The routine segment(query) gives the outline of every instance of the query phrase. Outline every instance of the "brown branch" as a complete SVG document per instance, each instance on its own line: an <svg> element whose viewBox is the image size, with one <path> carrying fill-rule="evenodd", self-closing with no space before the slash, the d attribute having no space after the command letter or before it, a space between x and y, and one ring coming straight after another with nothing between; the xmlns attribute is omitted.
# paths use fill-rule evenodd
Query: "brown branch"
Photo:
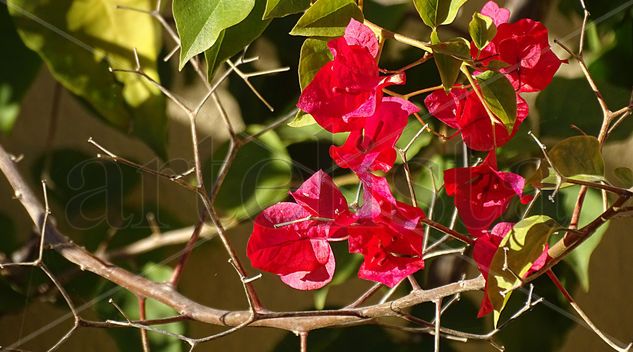
<svg viewBox="0 0 633 352"><path fill-rule="evenodd" d="M576 312L583 320L590 329L597 335L607 344L616 351L621 352L628 352L633 345L633 343L629 343L625 348L620 346L608 336L606 335L599 329L594 324L579 306L575 301L571 295L565 288L553 271L551 269L547 271L547 274L551 280L557 288L570 304Z"/></svg>

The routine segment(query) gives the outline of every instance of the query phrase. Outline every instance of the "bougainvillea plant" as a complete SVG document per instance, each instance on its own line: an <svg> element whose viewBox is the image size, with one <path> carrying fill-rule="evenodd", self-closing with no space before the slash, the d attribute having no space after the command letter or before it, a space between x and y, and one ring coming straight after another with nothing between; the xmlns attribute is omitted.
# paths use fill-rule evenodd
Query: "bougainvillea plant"
<svg viewBox="0 0 633 352"><path fill-rule="evenodd" d="M424 268L423 227L424 212L419 208L396 200L384 175L396 162L396 142L401 136L410 116L420 110L413 102L386 89L389 85L405 83L405 71L386 76L378 65L382 42L372 28L352 18L342 36L327 43L333 59L322 66L302 93L297 106L312 116L321 127L331 132L350 132L343 145L330 147L330 156L339 167L351 169L361 182L363 200L360 206L351 210L341 192L323 171L318 171L292 194L297 203L279 203L265 210L257 217L248 245L248 255L254 267L276 274L289 286L303 290L318 289L331 282L334 271L334 255L328 242L347 240L350 253L362 253L363 262L358 272L358 277L393 287L408 276ZM489 153L479 165L444 170L445 191L453 199L458 214L475 245L474 259L485 278L488 278L488 269L503 237L511 231L512 223L498 222L514 197L527 204L533 197L524 194L525 180L519 174L498 170L496 151L513 137L528 114L528 105L519 94L543 90L549 83L562 61L550 50L547 31L540 22L527 19L508 24L509 11L489 1L477 15L488 31L475 30L470 45L457 41L454 47L430 46L435 55L451 56L462 49L470 53L470 58L461 62L459 67L470 84L444 83L425 97L424 103L430 114L458 132L468 148ZM547 257L546 246L540 250L538 259L531 267L533 271L542 268ZM493 310L487 295L483 300L480 316Z"/></svg>
<svg viewBox="0 0 633 352"><path fill-rule="evenodd" d="M41 159L30 155L34 135L42 135L43 124L19 122L17 130L32 126L26 138L0 135L0 168L12 191L0 194L0 211L9 203L22 203L37 231L25 230L0 213L0 323L20 319L1 336L18 336L8 350L32 349L31 339L65 319L58 319L35 332L26 332L32 297L65 302L75 323L49 350L57 350L83 328L109 329L121 350L185 351L248 327L276 328L299 335L301 352L308 351L308 334L318 329L321 350L346 347L385 351L385 338L399 350L424 349L432 343L438 352L442 343L482 341L502 351L501 342L528 350L550 350L544 339L559 339L565 329L558 313L540 311L539 327L518 319L544 300L557 301L562 309L574 309L583 323L616 352L632 349L597 329L566 288L589 287L589 259L609 224L618 217L633 217L633 170L602 157L607 141L633 129L630 66L631 1L614 6L608 0L590 3L599 15L593 21L583 0L543 2L533 6L582 20L579 30L558 41L539 19L526 18L526 7L512 13L495 0L464 6L469 0L170 0L162 0L86 1L8 0L0 4L0 42L6 61L0 67L0 133L9 133L17 117L19 103L38 69L55 81L48 132ZM70 129L72 136L97 149L96 159L72 150L54 150L56 130L68 130L66 101L76 97L104 122L143 141L165 163L139 162L124 150L107 149L107 129ZM145 183L132 180L129 167L183 189L193 204L162 202L146 210ZM180 137L167 149L166 138L173 122L191 135L184 149L193 156L184 168L168 159L174 148L183 148ZM223 330L203 337L188 337L186 324L211 324ZM19 169L30 166L41 182L41 194L33 191ZM205 246L213 255L192 261L204 239L221 242L223 248ZM180 222L165 215L176 209L192 225L174 229ZM345 337L337 328L352 327L368 330ZM314 298L314 304L305 310L305 300L282 302L288 297ZM381 334L384 328L428 336ZM83 318L83 311L94 304L94 318ZM507 336L504 326L525 324ZM185 70L182 81L170 79L177 70ZM186 119L167 120L175 109ZM30 238L12 238L17 230L29 233ZM578 14L563 13L575 1ZM275 290L276 301L259 294ZM341 304L342 292L355 300ZM298 77L284 73L296 65ZM23 315L10 314L22 303ZM516 10L530 1L514 1ZM200 292L209 282L213 292ZM286 350L283 340L274 350ZM239 104L224 105L229 97ZM186 295L194 291L201 301Z"/></svg>

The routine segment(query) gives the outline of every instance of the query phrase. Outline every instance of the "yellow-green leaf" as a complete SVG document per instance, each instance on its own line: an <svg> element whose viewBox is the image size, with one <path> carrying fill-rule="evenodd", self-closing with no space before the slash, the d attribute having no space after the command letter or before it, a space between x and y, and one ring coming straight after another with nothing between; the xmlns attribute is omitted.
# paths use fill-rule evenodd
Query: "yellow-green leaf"
<svg viewBox="0 0 633 352"><path fill-rule="evenodd" d="M476 12L473 15L472 19L469 24L469 33L476 47L481 50L493 39L496 34L497 30L493 20L489 17Z"/></svg>
<svg viewBox="0 0 633 352"><path fill-rule="evenodd" d="M310 0L267 0L266 5L265 12L262 19L268 19L287 16L288 15L301 12L308 8L310 5Z"/></svg>
<svg viewBox="0 0 633 352"><path fill-rule="evenodd" d="M549 152L549 156L555 169L563 176L569 178L589 180L601 180L604 176L604 161L601 152L599 142L595 137L589 136L575 136L563 140L556 144Z"/></svg>
<svg viewBox="0 0 633 352"><path fill-rule="evenodd" d="M160 155L164 157L167 132L167 123L165 111L165 99L158 89L138 75L127 73L110 73L108 67L131 69L135 67L133 48L137 50L142 68L147 75L158 81L156 59L161 47L161 30L155 20L146 14L127 10L118 10L116 5L124 5L148 11L153 10L154 0L128 0L124 1L106 0L58 0L54 2L43 0L10 0L8 4L21 38L27 46L39 54L55 78L67 89L84 100L104 119L122 131L131 131L142 139ZM63 32L64 36L50 29L55 28ZM41 21L46 22L50 27L42 26ZM34 21L32 16L36 16L39 21Z"/></svg>
<svg viewBox="0 0 633 352"><path fill-rule="evenodd" d="M534 262L543 252L551 234L559 227L555 220L545 215L536 215L524 219L515 224L511 231L504 238L495 253L489 269L486 291L494 309L494 324L496 328L501 313L513 290L521 285L521 278L525 277Z"/></svg>
<svg viewBox="0 0 633 352"><path fill-rule="evenodd" d="M470 45L468 41L463 38L460 37L446 41L433 44L429 45L432 49L434 54L442 54L450 56L460 60L471 60L470 49Z"/></svg>
<svg viewBox="0 0 633 352"><path fill-rule="evenodd" d="M456 16L458 11L464 4L468 0L414 0L415 7L423 21L426 25L432 28L435 28L440 25L444 25L452 23Z"/></svg>
<svg viewBox="0 0 633 352"><path fill-rule="evenodd" d="M264 12L264 1L258 1L248 16L243 20L237 24L222 31L215 42L209 49L205 51L205 58L207 65L207 74L210 81L213 77L214 73L219 66L227 59L238 53L261 35L269 24L270 20L263 20L262 16Z"/></svg>
<svg viewBox="0 0 633 352"><path fill-rule="evenodd" d="M509 81L503 74L493 71L486 71L476 76L477 81L481 90L485 104L490 110L503 124L509 132L513 129L517 113L517 98L516 93L512 85Z"/></svg>
<svg viewBox="0 0 633 352"><path fill-rule="evenodd" d="M315 124L316 124L316 120L313 117L313 116L303 111L299 110L295 116L291 121L287 123L288 126L293 127L302 127L309 126Z"/></svg>
<svg viewBox="0 0 633 352"><path fill-rule="evenodd" d="M213 46L221 34L224 30L239 23L247 17L255 5L255 0L174 0L172 5L173 9L173 15L176 23L176 27L181 41L180 60L179 68L182 69L187 62L194 56L203 52Z"/></svg>
<svg viewBox="0 0 633 352"><path fill-rule="evenodd" d="M303 15L298 21L290 33L291 35L304 36L335 37L343 35L346 27L349 23L350 19L354 18L359 21L363 21L363 15L361 11L354 0L317 0Z"/></svg>
<svg viewBox="0 0 633 352"><path fill-rule="evenodd" d="M302 91L311 81L323 65L332 60L333 57L327 45L327 41L318 39L308 38L304 42L301 48L298 71L300 87Z"/></svg>

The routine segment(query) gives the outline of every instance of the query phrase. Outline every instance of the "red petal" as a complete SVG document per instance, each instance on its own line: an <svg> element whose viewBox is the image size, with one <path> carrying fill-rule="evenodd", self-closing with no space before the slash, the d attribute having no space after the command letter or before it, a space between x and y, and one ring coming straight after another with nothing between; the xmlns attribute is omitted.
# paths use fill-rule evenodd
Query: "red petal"
<svg viewBox="0 0 633 352"><path fill-rule="evenodd" d="M329 260L323 265L311 271L300 271L285 275L280 276L281 280L289 286L299 290L313 290L321 288L331 281L335 270L335 261L333 253L330 248Z"/></svg>
<svg viewBox="0 0 633 352"><path fill-rule="evenodd" d="M302 206L315 216L332 219L336 219L342 216L349 217L349 208L346 200L336 185L335 185L330 176L321 170L319 170L301 185L296 191L291 193L296 202Z"/></svg>
<svg viewBox="0 0 633 352"><path fill-rule="evenodd" d="M397 98L383 98L375 114L367 119L363 130L353 131L342 146L331 146L330 151L331 158L341 167L349 168L358 173L377 170L388 171L394 164L396 157L395 145L407 123L409 114L419 111L415 105L403 99Z"/></svg>
<svg viewBox="0 0 633 352"><path fill-rule="evenodd" d="M360 22L352 18L346 28L345 32L344 37L348 45L358 45L363 47L367 49L371 55L375 57L378 53L379 49L379 44L374 32L371 29Z"/></svg>
<svg viewBox="0 0 633 352"><path fill-rule="evenodd" d="M461 114L461 108L463 105L463 101L469 93L464 89L453 89L447 93L444 91L434 91L425 98L424 102L429 113L447 125L452 128L459 129L459 125L456 117Z"/></svg>
<svg viewBox="0 0 633 352"><path fill-rule="evenodd" d="M330 234L330 228L328 224L312 220L299 222L275 228L273 225L305 218L312 215L298 204L283 202L270 207L259 214L255 220L254 227L247 246L247 255L251 261L253 267L276 274L284 275L299 271L311 271L325 264L329 259L331 251L327 239Z"/></svg>
<svg viewBox="0 0 633 352"><path fill-rule="evenodd" d="M489 17L493 20L495 26L499 26L500 24L507 23L509 19L510 15L510 11L504 8L500 8L495 1L488 1L481 9L480 13Z"/></svg>

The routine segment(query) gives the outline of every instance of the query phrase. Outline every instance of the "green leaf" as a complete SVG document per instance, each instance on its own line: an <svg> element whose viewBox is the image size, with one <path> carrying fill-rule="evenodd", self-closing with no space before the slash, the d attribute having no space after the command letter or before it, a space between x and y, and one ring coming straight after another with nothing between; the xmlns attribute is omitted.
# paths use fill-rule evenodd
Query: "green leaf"
<svg viewBox="0 0 633 352"><path fill-rule="evenodd" d="M505 236L496 252L490 265L486 291L494 309L494 325L497 326L500 315L513 290L521 285L521 280L515 276L523 278L532 266L534 262L543 252L551 234L559 227L556 221L545 215L536 215L524 219L515 224L512 230Z"/></svg>
<svg viewBox="0 0 633 352"><path fill-rule="evenodd" d="M549 152L549 156L554 167L562 176L570 178L582 178L588 180L599 180L603 179L604 173L604 163L598 140L594 137L590 136L574 136L566 139L556 144Z"/></svg>
<svg viewBox="0 0 633 352"><path fill-rule="evenodd" d="M6 5L0 3L0 43L0 47L4 48L3 53L0 57L0 133L9 133L13 127L19 113L22 99L33 81L41 65L41 61L37 55L26 47L22 42L13 24Z"/></svg>
<svg viewBox="0 0 633 352"><path fill-rule="evenodd" d="M576 275L583 290L587 293L590 285L589 276L589 266L592 253L597 247L601 241L604 234L608 228L610 222L607 222L596 230L590 237L566 256L563 260L569 263L571 268ZM596 218L602 213L602 205L603 207L601 192L590 189L586 193L581 214L579 221L579 227L583 227ZM564 210L570 219L575 205L579 188L561 190Z"/></svg>
<svg viewBox="0 0 633 352"><path fill-rule="evenodd" d="M458 11L467 0L414 0L415 7L423 21L426 25L432 28L435 28L440 25L444 25L452 23L456 16Z"/></svg>
<svg viewBox="0 0 633 352"><path fill-rule="evenodd" d="M458 77L460 73L460 68L462 64L462 61L447 55L437 53L433 55L434 60L437 67L444 90L448 92L456 82Z"/></svg>
<svg viewBox="0 0 633 352"><path fill-rule="evenodd" d="M463 61L471 60L470 49L470 45L468 41L463 38L459 37L447 41L436 43L429 46L432 48L434 54L442 54L450 56Z"/></svg>
<svg viewBox="0 0 633 352"><path fill-rule="evenodd" d="M160 28L153 18L141 12L116 10L118 2L114 0L87 0L83 1L59 0L54 2L43 0L12 0L9 9L22 39L27 46L39 54L55 78L67 89L87 102L105 120L122 131L127 132L131 131L155 150L160 156L165 157L165 144L167 136L167 120L165 112L165 98L157 88L135 74L121 72L112 74L107 67L131 69L135 67L133 48L137 50L142 68L146 74L155 80L159 80L156 61L161 45ZM125 5L149 11L153 9L154 1L146 0L129 0ZM38 18L37 22L33 20L33 16ZM41 22L47 23L46 28ZM65 33L61 36L58 31Z"/></svg>
<svg viewBox="0 0 633 352"><path fill-rule="evenodd" d="M268 19L282 17L292 14L302 12L307 9L310 5L310 0L266 0L266 7L263 19Z"/></svg>
<svg viewBox="0 0 633 352"><path fill-rule="evenodd" d="M300 18L290 33L291 35L304 36L337 37L343 35L346 27L352 18L363 22L363 15L361 11L354 0L317 0Z"/></svg>
<svg viewBox="0 0 633 352"><path fill-rule="evenodd" d="M304 42L301 47L298 71L300 87L302 91L311 82L321 67L333 59L333 56L327 45L327 41L319 39L308 38Z"/></svg>
<svg viewBox="0 0 633 352"><path fill-rule="evenodd" d="M626 167L618 167L614 169L614 173L617 179L619 185L626 188L630 188L633 187L633 171L630 169Z"/></svg>
<svg viewBox="0 0 633 352"><path fill-rule="evenodd" d="M173 0L173 15L176 23L176 27L181 41L180 61L179 68L182 69L187 62L194 56L203 52L215 44L222 32L226 29L239 23L246 18L253 8L255 4L255 0Z"/></svg>
<svg viewBox="0 0 633 352"><path fill-rule="evenodd" d="M497 30L493 20L489 17L476 12L473 15L472 19L469 24L469 33L476 47L481 50L493 39L496 34Z"/></svg>
<svg viewBox="0 0 633 352"><path fill-rule="evenodd" d="M302 127L309 126L317 123L313 116L300 110L299 110L296 115L292 121L288 122L288 126L297 128Z"/></svg>
<svg viewBox="0 0 633 352"><path fill-rule="evenodd" d="M207 72L210 81L218 67L227 59L233 56L241 51L261 35L269 24L271 20L262 20L265 5L263 1L256 1L255 6L246 18L237 24L222 31L215 42L209 49L205 51L205 57L207 64Z"/></svg>
<svg viewBox="0 0 633 352"><path fill-rule="evenodd" d="M493 71L486 71L476 76L477 81L481 90L485 103L493 114L501 121L509 132L512 131L516 119L517 111L517 100L516 93L510 82L503 74Z"/></svg>
<svg viewBox="0 0 633 352"><path fill-rule="evenodd" d="M95 309L97 314L101 320L110 319L120 321L125 319L109 301L110 298L119 306L128 318L134 320L139 319L138 299L135 295L125 290L117 289L111 283L103 286L100 295L107 298L98 300ZM121 351L142 351L138 329L108 329L108 333L110 333ZM184 350L181 342L177 337L151 332L148 332L150 350L165 352L179 352ZM142 267L141 275L155 282L164 282L170 279L172 270L169 266L149 263ZM150 299L146 300L146 319L158 319L178 315L177 311L155 300ZM159 328L177 334L184 334L186 329L184 321L156 326Z"/></svg>
<svg viewBox="0 0 633 352"><path fill-rule="evenodd" d="M272 131L267 131L256 141L248 144L240 149L231 167L221 188L215 205L221 213L239 219L244 219L252 217L267 207L286 198L289 190L291 179L291 169L292 161L289 156L284 145L276 133ZM205 164L211 166L210 170L205 170L205 176L208 185L212 185L216 178L225 156L228 148L226 144L215 153L211 160ZM247 130L251 133L255 133L262 128L258 126L252 126Z"/></svg>

